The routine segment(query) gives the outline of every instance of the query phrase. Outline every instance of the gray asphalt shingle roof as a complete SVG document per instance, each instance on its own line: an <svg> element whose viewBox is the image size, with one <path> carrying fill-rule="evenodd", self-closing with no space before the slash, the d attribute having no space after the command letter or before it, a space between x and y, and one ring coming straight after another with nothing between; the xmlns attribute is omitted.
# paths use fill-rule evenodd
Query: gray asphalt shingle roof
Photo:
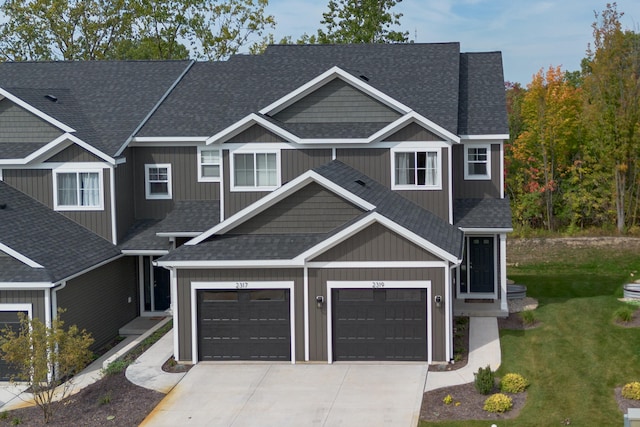
<svg viewBox="0 0 640 427"><path fill-rule="evenodd" d="M488 228L507 229L512 228L512 219L509 198L500 199L488 198L482 199L458 199L454 200L454 223L457 227L466 228Z"/></svg>
<svg viewBox="0 0 640 427"><path fill-rule="evenodd" d="M11 269L0 273L0 280L5 279L21 282L30 281L37 277L41 279L47 278L49 282L54 283L120 255L116 246L73 221L4 183L0 181L0 206L4 206L0 211L0 242L15 251L44 267L44 269L25 268L25 264L19 265L12 261L3 261L4 266Z"/></svg>

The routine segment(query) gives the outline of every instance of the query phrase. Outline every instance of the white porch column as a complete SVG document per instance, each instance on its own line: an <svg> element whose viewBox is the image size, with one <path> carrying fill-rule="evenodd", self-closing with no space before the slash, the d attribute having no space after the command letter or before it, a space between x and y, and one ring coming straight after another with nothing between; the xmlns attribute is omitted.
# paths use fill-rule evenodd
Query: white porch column
<svg viewBox="0 0 640 427"><path fill-rule="evenodd" d="M500 241L500 273L501 295L501 311L508 311L507 294L507 270L506 249L507 251L506 241L507 237L505 233L499 235Z"/></svg>

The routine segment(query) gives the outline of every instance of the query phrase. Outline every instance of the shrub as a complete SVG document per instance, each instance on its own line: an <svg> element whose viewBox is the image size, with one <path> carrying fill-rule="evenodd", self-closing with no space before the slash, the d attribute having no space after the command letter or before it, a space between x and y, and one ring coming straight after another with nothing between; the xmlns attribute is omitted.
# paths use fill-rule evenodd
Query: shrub
<svg viewBox="0 0 640 427"><path fill-rule="evenodd" d="M503 413L510 410L513 406L512 399L508 396L502 393L492 394L489 398L488 397L485 401L483 409L488 412L495 413Z"/></svg>
<svg viewBox="0 0 640 427"><path fill-rule="evenodd" d="M474 382L476 390L481 394L486 395L490 394L493 390L495 385L494 374L489 365L485 368L479 368L478 372L474 374L475 376L475 380Z"/></svg>
<svg viewBox="0 0 640 427"><path fill-rule="evenodd" d="M630 322L632 319L634 310L630 307L626 305L622 307L619 307L614 313L614 317L616 321L621 322L625 322L623 323Z"/></svg>
<svg viewBox="0 0 640 427"><path fill-rule="evenodd" d="M446 405L451 405L449 404L453 403L453 397L449 394L443 398L443 403Z"/></svg>
<svg viewBox="0 0 640 427"><path fill-rule="evenodd" d="M105 368L103 370L104 375L109 376L118 374L124 371L130 363L128 360L120 359L118 359L111 363Z"/></svg>
<svg viewBox="0 0 640 427"><path fill-rule="evenodd" d="M508 373L501 379L500 384L500 388L501 392L505 393L519 393L524 392L528 385L528 381L521 375L516 373Z"/></svg>
<svg viewBox="0 0 640 427"><path fill-rule="evenodd" d="M633 382L626 384L622 389L622 396L627 399L629 399L640 400L640 382Z"/></svg>
<svg viewBox="0 0 640 427"><path fill-rule="evenodd" d="M532 310L526 310L519 313L521 319L524 325L529 326L530 326L536 323L536 316L534 311Z"/></svg>

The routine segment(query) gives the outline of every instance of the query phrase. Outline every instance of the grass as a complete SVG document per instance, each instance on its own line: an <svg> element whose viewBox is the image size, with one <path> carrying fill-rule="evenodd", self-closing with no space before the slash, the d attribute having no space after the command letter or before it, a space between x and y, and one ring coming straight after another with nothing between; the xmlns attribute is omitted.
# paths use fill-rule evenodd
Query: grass
<svg viewBox="0 0 640 427"><path fill-rule="evenodd" d="M620 249L575 249L564 249L565 253L550 253L546 261L535 264L520 263L507 271L510 278L528 287L528 295L538 299L540 305L536 312L536 319L542 322L539 328L523 331L501 330L502 363L497 376L517 371L529 380L527 403L518 418L495 423L501 426L544 426L560 425L567 420L574 426L613 426L622 425L623 414L618 410L613 389L633 381L640 381L640 329L619 327L612 321L612 313L624 305L616 299L622 296L622 285L635 277L640 269L640 253L621 253ZM488 421L465 421L459 422L424 423L419 425L458 426L486 426Z"/></svg>

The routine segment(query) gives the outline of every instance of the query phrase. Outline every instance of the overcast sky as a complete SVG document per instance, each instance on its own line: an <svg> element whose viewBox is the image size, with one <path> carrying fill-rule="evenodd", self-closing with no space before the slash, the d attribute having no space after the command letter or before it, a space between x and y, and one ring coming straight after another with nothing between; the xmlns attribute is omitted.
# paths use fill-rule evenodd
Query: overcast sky
<svg viewBox="0 0 640 427"><path fill-rule="evenodd" d="M603 11L607 1L578 0L404 0L392 10L403 14L400 30L411 32L409 37L417 42L460 42L462 52L501 51L503 55L505 79L525 85L531 81L532 75L542 68L560 65L567 71L579 70L581 60L585 55L588 43L592 41L592 24L594 20L594 11ZM287 35L292 36L294 40L304 33L313 34L319 28L323 12L327 11L328 0L269 0L268 13L275 16L277 23L274 33L276 41ZM624 28L640 32L640 0L617 0L618 11L625 13L622 22Z"/></svg>

